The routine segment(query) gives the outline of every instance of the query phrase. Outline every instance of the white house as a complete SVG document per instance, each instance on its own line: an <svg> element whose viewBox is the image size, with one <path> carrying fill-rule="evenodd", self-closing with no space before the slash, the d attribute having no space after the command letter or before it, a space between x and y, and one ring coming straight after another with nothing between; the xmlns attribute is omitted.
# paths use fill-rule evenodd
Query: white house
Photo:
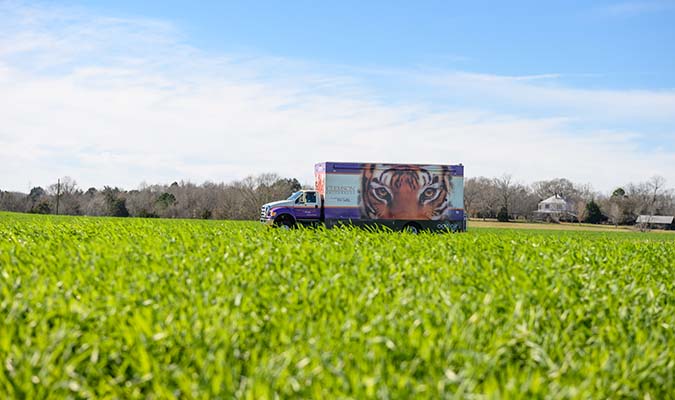
<svg viewBox="0 0 675 400"><path fill-rule="evenodd" d="M535 214L542 219L552 218L559 219L576 219L576 214L572 204L565 199L562 195L556 194L546 199L545 199L538 203L538 208Z"/></svg>

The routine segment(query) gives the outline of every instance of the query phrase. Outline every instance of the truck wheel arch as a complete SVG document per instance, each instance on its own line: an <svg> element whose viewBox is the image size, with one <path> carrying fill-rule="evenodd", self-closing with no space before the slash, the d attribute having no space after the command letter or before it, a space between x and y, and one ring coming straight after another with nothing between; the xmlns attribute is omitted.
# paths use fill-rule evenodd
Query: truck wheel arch
<svg viewBox="0 0 675 400"><path fill-rule="evenodd" d="M288 213L282 213L275 218L274 223L275 226L284 226L289 228L293 228L296 224L296 220L293 215L292 215Z"/></svg>

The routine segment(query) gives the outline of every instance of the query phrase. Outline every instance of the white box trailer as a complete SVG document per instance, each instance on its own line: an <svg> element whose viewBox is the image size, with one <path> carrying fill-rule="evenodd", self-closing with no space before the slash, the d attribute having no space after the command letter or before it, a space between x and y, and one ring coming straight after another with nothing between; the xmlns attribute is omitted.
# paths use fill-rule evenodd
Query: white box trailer
<svg viewBox="0 0 675 400"><path fill-rule="evenodd" d="M261 221L273 225L289 227L299 224L310 224L323 223L329 227L340 224L387 226L392 229L417 231L422 230L465 231L466 225L463 203L463 165L388 164L378 163L357 163L323 162L315 165L315 189L296 192L289 199L264 205L261 210Z"/></svg>

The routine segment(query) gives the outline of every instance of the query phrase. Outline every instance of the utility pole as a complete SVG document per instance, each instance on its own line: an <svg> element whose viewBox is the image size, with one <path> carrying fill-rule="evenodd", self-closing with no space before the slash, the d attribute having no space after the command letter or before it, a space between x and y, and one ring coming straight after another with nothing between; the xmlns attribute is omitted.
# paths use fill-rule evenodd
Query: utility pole
<svg viewBox="0 0 675 400"><path fill-rule="evenodd" d="M56 206L56 215L60 214L59 213L59 207L60 189L60 179L58 179L57 182L57 189Z"/></svg>

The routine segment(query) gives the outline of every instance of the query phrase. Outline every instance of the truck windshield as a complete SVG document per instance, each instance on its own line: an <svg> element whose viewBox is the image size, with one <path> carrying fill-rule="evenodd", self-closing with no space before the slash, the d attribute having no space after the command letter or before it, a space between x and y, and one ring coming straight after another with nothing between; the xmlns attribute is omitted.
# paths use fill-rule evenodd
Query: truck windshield
<svg viewBox="0 0 675 400"><path fill-rule="evenodd" d="M298 198L302 193L301 191L297 191L299 192L295 192L292 194L290 196L287 200L294 200Z"/></svg>

